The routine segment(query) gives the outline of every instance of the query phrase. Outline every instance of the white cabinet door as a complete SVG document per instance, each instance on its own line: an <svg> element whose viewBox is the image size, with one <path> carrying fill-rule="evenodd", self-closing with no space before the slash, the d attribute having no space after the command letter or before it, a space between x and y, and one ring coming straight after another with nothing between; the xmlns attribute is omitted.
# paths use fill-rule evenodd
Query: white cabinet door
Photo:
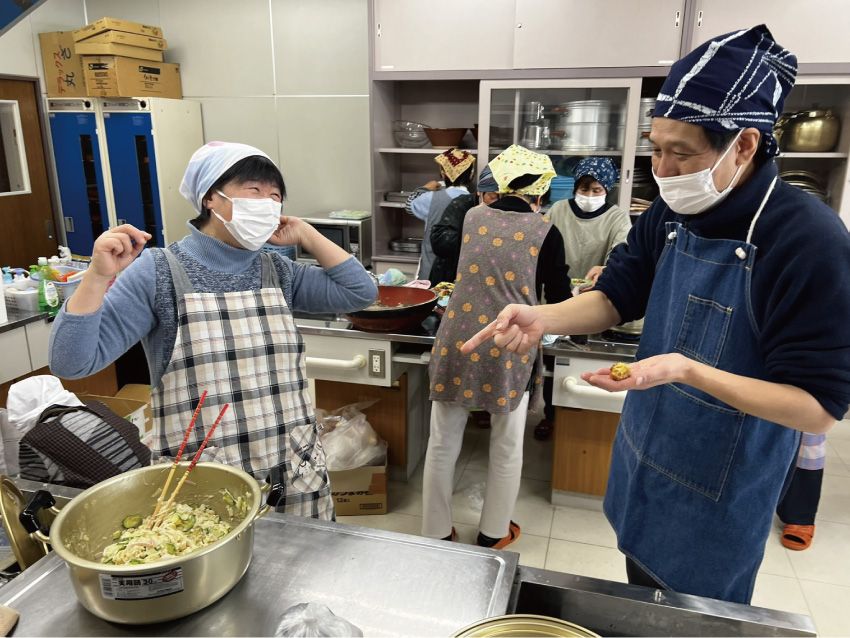
<svg viewBox="0 0 850 638"><path fill-rule="evenodd" d="M46 321L38 321L26 325L25 328L29 351L30 361L33 371L48 365L48 348L51 329L53 324Z"/></svg>
<svg viewBox="0 0 850 638"><path fill-rule="evenodd" d="M684 9L684 0L643 0L639 2L615 0L517 0L514 58L514 68L631 67L669 65L679 57Z"/></svg>
<svg viewBox="0 0 850 638"><path fill-rule="evenodd" d="M0 360L0 384L29 373L32 369L27 342L26 328L23 327L0 333L0 350L3 354Z"/></svg>
<svg viewBox="0 0 850 638"><path fill-rule="evenodd" d="M715 36L764 23L769 28L779 44L794 53L802 63L833 63L850 62L850 40L847 36L850 25L850 4L845 0L807 0L803 2L768 0L697 0L691 42L693 48Z"/></svg>
<svg viewBox="0 0 850 638"><path fill-rule="evenodd" d="M426 2L419 0L375 0L374 13L375 71L424 71L502 69L512 69L515 0L433 0Z"/></svg>

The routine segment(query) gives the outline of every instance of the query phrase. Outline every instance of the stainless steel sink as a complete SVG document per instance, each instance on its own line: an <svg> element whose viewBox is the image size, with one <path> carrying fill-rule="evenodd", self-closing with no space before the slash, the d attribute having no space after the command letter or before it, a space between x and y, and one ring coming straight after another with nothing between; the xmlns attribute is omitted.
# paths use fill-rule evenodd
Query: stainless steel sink
<svg viewBox="0 0 850 638"><path fill-rule="evenodd" d="M579 625L604 636L816 636L814 625L808 616L801 615L657 590L625 584L520 566L509 607L510 613L531 613L560 618Z"/></svg>

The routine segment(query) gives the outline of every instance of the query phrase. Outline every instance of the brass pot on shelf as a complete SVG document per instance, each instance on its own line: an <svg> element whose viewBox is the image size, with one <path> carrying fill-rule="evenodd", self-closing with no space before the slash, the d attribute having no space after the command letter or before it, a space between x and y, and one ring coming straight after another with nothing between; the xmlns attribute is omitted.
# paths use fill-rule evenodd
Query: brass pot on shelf
<svg viewBox="0 0 850 638"><path fill-rule="evenodd" d="M777 122L774 131L778 144L782 150L790 152L802 152L811 153L833 151L838 141L841 125L839 117L828 110L810 110L782 115Z"/></svg>

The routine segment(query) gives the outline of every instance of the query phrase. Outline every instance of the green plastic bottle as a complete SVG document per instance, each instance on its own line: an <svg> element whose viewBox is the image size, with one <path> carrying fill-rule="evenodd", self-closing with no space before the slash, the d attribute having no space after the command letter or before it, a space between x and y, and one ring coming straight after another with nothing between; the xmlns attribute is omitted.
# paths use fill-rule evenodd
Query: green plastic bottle
<svg viewBox="0 0 850 638"><path fill-rule="evenodd" d="M56 316L60 308L60 304L58 291L54 283L51 279L51 270L45 257L39 257L38 262L39 286L39 311L48 313L49 316Z"/></svg>

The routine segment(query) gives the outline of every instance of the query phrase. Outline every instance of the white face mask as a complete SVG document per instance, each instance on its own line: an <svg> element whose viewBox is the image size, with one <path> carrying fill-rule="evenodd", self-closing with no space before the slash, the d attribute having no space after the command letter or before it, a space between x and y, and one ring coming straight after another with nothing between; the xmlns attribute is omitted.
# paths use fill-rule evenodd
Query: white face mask
<svg viewBox="0 0 850 638"><path fill-rule="evenodd" d="M282 204L270 198L231 198L220 191L215 192L232 202L232 213L230 221L225 220L213 210L213 214L220 220L235 239L246 249L254 251L259 250L268 240L277 229L280 224L280 219Z"/></svg>
<svg viewBox="0 0 850 638"><path fill-rule="evenodd" d="M675 212L682 215L696 215L722 202L729 194L737 181L743 166L738 167L729 185L721 192L717 190L713 178L713 173L717 167L736 143L741 134L742 129L713 166L694 173L670 177L658 177L653 170L653 176L659 187L660 195L667 205Z"/></svg>
<svg viewBox="0 0 850 638"><path fill-rule="evenodd" d="M587 213L593 213L604 205L606 200L606 195L594 196L589 196L577 194L574 197L576 204L581 210Z"/></svg>

